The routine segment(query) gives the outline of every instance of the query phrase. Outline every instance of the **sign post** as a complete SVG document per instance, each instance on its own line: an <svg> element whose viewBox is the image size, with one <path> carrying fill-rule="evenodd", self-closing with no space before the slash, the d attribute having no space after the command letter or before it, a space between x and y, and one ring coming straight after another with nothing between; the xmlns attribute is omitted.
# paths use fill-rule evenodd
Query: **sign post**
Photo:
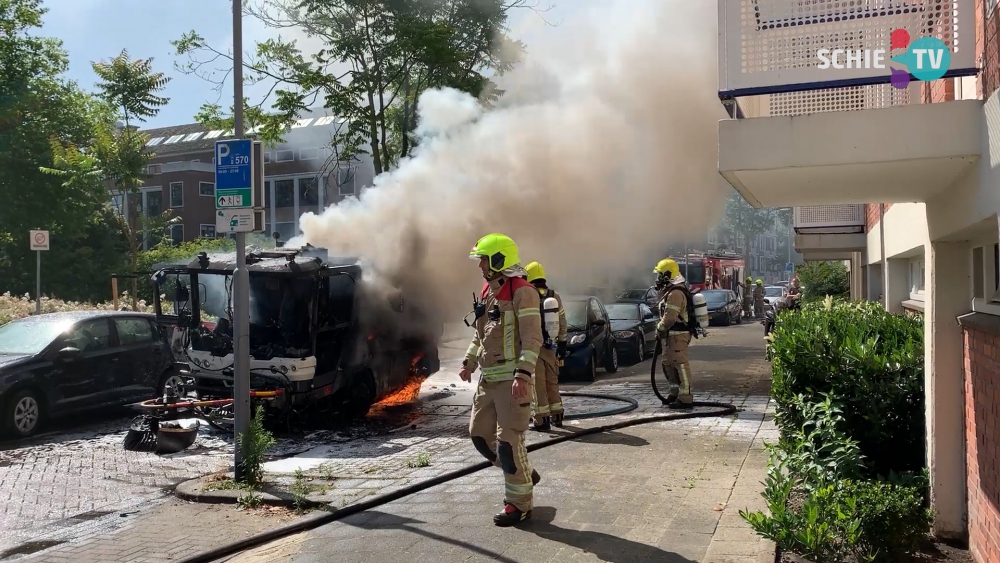
<svg viewBox="0 0 1000 563"><path fill-rule="evenodd" d="M41 314L41 252L50 250L49 232L46 230L31 230L29 233L31 250L36 251L36 292L35 299L36 303L35 310L36 315Z"/></svg>

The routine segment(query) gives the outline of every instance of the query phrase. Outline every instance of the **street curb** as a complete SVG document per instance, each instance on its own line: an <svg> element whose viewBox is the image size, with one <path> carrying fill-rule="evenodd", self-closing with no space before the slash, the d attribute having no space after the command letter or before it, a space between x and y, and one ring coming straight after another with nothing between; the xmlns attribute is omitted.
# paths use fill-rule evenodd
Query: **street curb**
<svg viewBox="0 0 1000 563"><path fill-rule="evenodd" d="M217 475L209 475L182 482L175 487L174 493L179 499L191 502L207 504L237 504L240 497L249 491L245 489L215 490L204 490L209 483L217 480ZM313 509L326 504L302 498L297 508L294 495L286 491L267 486L260 490L255 492L263 505L290 508Z"/></svg>
<svg viewBox="0 0 1000 563"><path fill-rule="evenodd" d="M764 539L760 543L760 547L758 552L757 561L759 563L777 563L778 559L776 544L773 541Z"/></svg>

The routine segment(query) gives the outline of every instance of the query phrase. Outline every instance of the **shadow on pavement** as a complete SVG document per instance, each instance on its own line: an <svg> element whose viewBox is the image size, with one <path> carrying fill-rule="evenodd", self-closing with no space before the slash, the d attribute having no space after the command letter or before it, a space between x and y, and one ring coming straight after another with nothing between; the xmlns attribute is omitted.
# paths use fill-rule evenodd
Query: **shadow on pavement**
<svg viewBox="0 0 1000 563"><path fill-rule="evenodd" d="M342 523L362 528L368 530L401 530L447 544L462 548L485 558L503 563L518 563L518 562L499 553L456 539L425 530L416 526L426 522L419 520L377 511L366 511L366 515L374 517L366 518L363 522L353 523L350 518L341 521Z"/></svg>
<svg viewBox="0 0 1000 563"><path fill-rule="evenodd" d="M615 431L602 432L603 433L584 436L576 439L577 442L592 444L615 445L623 445L637 447L647 446L651 443L643 438Z"/></svg>
<svg viewBox="0 0 1000 563"><path fill-rule="evenodd" d="M611 563L623 563L644 560L666 563L695 563L691 560L674 553L665 551L656 547L596 531L582 531L563 528L552 524L556 514L556 509L551 507L536 507L533 511L533 519L523 529L547 540L557 542L595 555L599 560Z"/></svg>

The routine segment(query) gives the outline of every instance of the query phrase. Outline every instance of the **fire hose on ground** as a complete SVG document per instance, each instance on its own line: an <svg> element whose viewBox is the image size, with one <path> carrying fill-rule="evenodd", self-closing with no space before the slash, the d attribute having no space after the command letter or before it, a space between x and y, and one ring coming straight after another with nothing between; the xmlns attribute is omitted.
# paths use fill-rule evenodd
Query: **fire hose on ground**
<svg viewBox="0 0 1000 563"><path fill-rule="evenodd" d="M455 480L494 466L489 461L483 461L399 489L316 517L291 523L235 542L182 559L177 563L208 563L290 536L317 528L406 497L433 487ZM680 412L642 417L586 429L528 445L526 450L531 452L572 440L635 426L659 422L730 415L737 412L737 407L732 404L696 401L691 404L695 407L708 407L714 410ZM638 407L637 401L628 397L576 392L563 392L562 396L596 398L622 402L628 405L605 411L566 416L565 419L593 418L631 411ZM667 403L657 388L655 378L657 357L660 352L659 342L652 360L651 376L654 392L662 402Z"/></svg>

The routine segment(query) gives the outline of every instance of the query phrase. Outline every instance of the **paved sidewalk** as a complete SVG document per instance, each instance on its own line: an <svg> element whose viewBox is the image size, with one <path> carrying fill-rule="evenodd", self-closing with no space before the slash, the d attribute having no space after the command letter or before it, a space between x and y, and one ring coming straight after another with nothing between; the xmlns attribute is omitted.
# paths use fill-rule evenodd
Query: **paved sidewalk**
<svg viewBox="0 0 1000 563"><path fill-rule="evenodd" d="M404 555L409 559L431 555L443 561L499 560L504 561L629 561L646 559L671 561L754 562L761 545L737 513L741 508L764 508L759 493L766 463L761 441L777 439L768 412L768 371L755 327L732 327L718 331L726 336L693 347L693 370L700 374L699 399L734 403L743 409L738 415L642 425L555 446L530 454L545 479L536 492L538 509L531 526L522 531L495 529L489 520L502 495L502 478L494 471L482 472L382 507L379 511L303 534L240 556L238 560L364 561ZM291 459L269 464L272 471L290 472L303 467L313 478L333 480L323 499L338 507L481 460L467 439L468 391L444 376L424 386L434 400L418 409L419 419L395 432L326 443ZM107 514L98 519L103 527L21 560L28 561L118 562L171 561L280 525L291 516L283 512L241 512L230 506L214 507L146 497L137 499L139 514ZM590 387L586 391L630 396L640 402L640 408L622 416L575 422L574 426L585 427L664 412L648 387L648 360ZM596 406L587 399L567 399L567 406L576 412ZM430 467L415 468L406 463L422 453L430 455ZM35 530L37 540L52 540L52 529ZM530 432L532 442L550 437Z"/></svg>

